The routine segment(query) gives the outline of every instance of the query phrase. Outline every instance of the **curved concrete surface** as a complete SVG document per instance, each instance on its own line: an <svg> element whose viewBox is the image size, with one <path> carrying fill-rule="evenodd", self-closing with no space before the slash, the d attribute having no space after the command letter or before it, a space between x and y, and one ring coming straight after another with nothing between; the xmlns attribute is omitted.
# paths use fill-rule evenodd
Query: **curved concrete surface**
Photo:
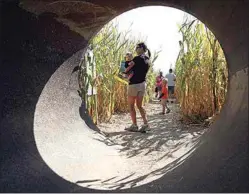
<svg viewBox="0 0 249 194"><path fill-rule="evenodd" d="M0 192L94 192L99 191L80 186L69 181L69 178L59 172L63 167L70 172L78 168L67 166L69 159L76 164L79 154L90 168L97 161L110 156L115 159L118 147L107 147L99 144L92 139L96 137L106 138L90 129L89 127L96 129L85 115L76 92L75 74L71 74L81 55L81 51L77 52L85 47L89 38L107 21L126 10L137 7L137 1L131 0L123 2L93 0L86 3L79 5L80 1L41 1L37 4L30 1L24 1L20 4L15 1L1 3L2 18L2 24L1 71L0 75L1 87L1 152L0 157L1 163ZM125 192L248 192L249 173L248 168L248 47L248 1L229 1L225 3L204 1L161 1L157 4L169 5L185 10L201 19L214 33L219 40L224 50L228 62L229 72L229 88L226 102L217 122L212 126L209 133L202 137L201 145L196 146L192 155L187 155L183 163L161 177L136 187L120 190ZM140 5L153 5L154 1L139 1ZM60 158L61 162L57 160L47 160L45 153L50 153L51 158ZM91 10L99 10L96 17L92 20ZM106 173L111 171L111 163L107 163ZM117 156L116 164L124 162ZM99 152L87 152L87 150L99 150ZM74 149L70 149L64 145L71 145ZM51 165L59 168L52 170ZM86 120L81 120L79 114ZM95 159L89 160L90 156ZM121 171L122 176L126 173ZM190 152L194 150L190 148Z"/></svg>

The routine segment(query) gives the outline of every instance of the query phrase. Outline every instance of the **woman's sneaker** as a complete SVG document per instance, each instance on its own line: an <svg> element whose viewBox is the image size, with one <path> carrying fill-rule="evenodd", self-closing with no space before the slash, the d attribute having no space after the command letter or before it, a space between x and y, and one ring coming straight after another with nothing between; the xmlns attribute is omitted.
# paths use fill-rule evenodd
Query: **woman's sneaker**
<svg viewBox="0 0 249 194"><path fill-rule="evenodd" d="M148 124L144 124L140 127L139 132L144 133L147 131L151 130L150 129Z"/></svg>
<svg viewBox="0 0 249 194"><path fill-rule="evenodd" d="M138 126L134 124L133 124L129 127L125 128L126 131L137 132L138 132Z"/></svg>

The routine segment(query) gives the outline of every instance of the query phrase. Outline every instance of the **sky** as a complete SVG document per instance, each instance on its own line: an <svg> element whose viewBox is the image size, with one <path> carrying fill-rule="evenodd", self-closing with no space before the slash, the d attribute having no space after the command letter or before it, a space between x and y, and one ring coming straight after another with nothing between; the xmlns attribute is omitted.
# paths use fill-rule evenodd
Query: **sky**
<svg viewBox="0 0 249 194"><path fill-rule="evenodd" d="M148 37L146 42L148 47L151 51L156 50L162 50L158 58L154 64L154 70L162 70L165 75L168 71L171 66L174 67L176 59L178 55L179 51L179 41L182 37L178 30L177 24L182 23L185 12L177 9L163 6L146 6L148 7L137 8L130 11L124 13L115 18L113 21L118 22L120 31L124 31L130 28L133 36Z"/></svg>

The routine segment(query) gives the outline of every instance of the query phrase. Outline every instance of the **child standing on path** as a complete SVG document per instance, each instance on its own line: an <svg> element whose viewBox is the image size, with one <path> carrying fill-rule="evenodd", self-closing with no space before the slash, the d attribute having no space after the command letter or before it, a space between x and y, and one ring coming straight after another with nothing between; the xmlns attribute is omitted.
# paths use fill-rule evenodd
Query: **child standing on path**
<svg viewBox="0 0 249 194"><path fill-rule="evenodd" d="M161 93L162 92L160 96L159 95L159 99L161 99L161 103L162 107L163 108L161 113L159 114L165 114L165 109L167 108L167 112L166 113L169 113L170 111L170 110L167 105L168 95L168 81L167 79L163 79L162 82L162 89Z"/></svg>

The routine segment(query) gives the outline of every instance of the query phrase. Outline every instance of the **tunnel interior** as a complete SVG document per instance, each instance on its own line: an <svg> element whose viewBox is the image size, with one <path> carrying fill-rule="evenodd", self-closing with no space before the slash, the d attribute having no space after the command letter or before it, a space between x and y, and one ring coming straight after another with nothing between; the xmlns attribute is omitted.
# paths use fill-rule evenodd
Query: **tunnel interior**
<svg viewBox="0 0 249 194"><path fill-rule="evenodd" d="M37 146L37 141L43 142L43 139L37 139L36 133L43 133L45 141L55 142L59 136L58 132L74 137L84 132L88 135L92 134L92 130L88 127L94 128L82 110L82 104L76 92L75 75L70 74L79 61L90 38L96 34L101 28L105 24L116 16L130 9L147 5L162 5L174 7L190 13L205 23L218 39L224 51L228 63L229 77L228 93L224 107L218 119L204 137L202 143L195 152L180 165L159 179L145 185L122 191L129 192L248 192L248 87L248 39L249 28L248 15L249 1L229 1L225 2L203 1L174 1L168 0L140 2L132 0L124 2L94 0L90 1L43 1L35 2L27 0L23 1L2 1L1 6L1 33L2 37L1 58L1 144L1 192L97 192L95 190L79 186L62 178L52 170L41 155ZM58 142L62 152L67 150L63 146L63 142ZM85 119L86 123L80 124L79 114ZM36 113L37 107L42 111L42 116ZM54 134L52 138L46 136L46 132ZM53 122L57 120L63 120L64 122ZM52 155L54 150L48 150ZM64 127L64 131L57 130Z"/></svg>

